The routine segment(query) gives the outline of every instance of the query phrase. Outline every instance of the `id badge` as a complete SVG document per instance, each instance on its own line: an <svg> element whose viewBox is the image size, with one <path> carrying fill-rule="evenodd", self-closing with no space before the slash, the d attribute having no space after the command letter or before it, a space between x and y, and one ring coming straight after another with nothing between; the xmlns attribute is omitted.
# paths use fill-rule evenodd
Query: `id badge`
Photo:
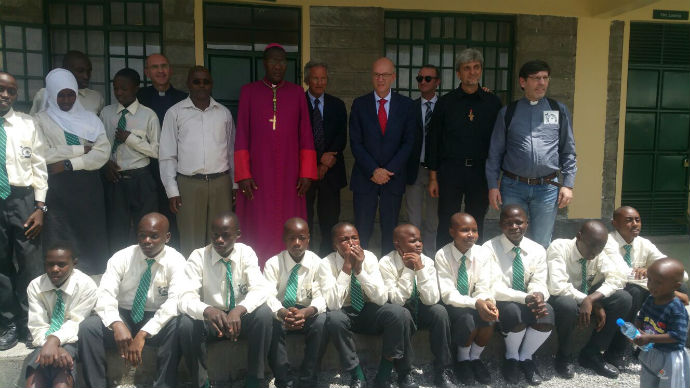
<svg viewBox="0 0 690 388"><path fill-rule="evenodd" d="M548 125L559 125L559 113L558 111L550 110L546 110L548 111L543 111L543 124Z"/></svg>

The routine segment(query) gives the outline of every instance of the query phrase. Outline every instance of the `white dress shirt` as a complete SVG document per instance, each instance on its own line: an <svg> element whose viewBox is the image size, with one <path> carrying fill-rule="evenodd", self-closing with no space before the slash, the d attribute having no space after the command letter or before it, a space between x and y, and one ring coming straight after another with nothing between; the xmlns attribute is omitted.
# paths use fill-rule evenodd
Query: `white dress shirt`
<svg viewBox="0 0 690 388"><path fill-rule="evenodd" d="M317 313L326 312L326 303L324 298L321 293L318 278L318 272L320 267L321 259L314 253L307 249L300 263L301 266L297 273L298 277L296 304L302 306L316 308ZM284 298L287 285L290 275L296 263L286 249L277 255L272 257L265 263L264 270L264 276L270 289L273 293L267 300L267 304L275 314L283 307L282 302Z"/></svg>
<svg viewBox="0 0 690 388"><path fill-rule="evenodd" d="M461 259L463 255L455 246L453 241L437 251L435 258L435 266L437 270L441 299L445 304L456 307L466 307L475 308L475 304L478 299L487 299L494 300L491 288L493 277L490 252L482 246L474 245L465 253L469 295L462 295L457 288L458 271L461 265Z"/></svg>
<svg viewBox="0 0 690 388"><path fill-rule="evenodd" d="M350 296L350 292L351 276L342 271L344 259L336 250L322 259L318 276L322 294L325 298L328 309L332 311L351 305ZM364 250L364 258L361 272L354 275L361 285L364 300L379 305L386 303L388 296L387 291L379 270L379 264L375 255L369 251Z"/></svg>
<svg viewBox="0 0 690 388"><path fill-rule="evenodd" d="M232 282L236 306L246 307L247 313L251 313L265 302L270 293L267 283L260 270L256 254L252 248L242 243L235 243L233 249L228 258L221 257L211 245L194 250L187 261L184 272L184 283L180 292L179 311L197 320L204 320L204 310L208 307L214 307L223 311L228 311L227 304L228 286L226 280L227 266L221 261L231 261Z"/></svg>
<svg viewBox="0 0 690 388"><path fill-rule="evenodd" d="M94 307L96 302L97 285L90 277L77 269L73 269L72 273L60 288L55 287L46 274L33 279L27 288L27 293L29 306L28 319L28 326L33 338L33 345L37 347L45 345L46 335L50 327L51 318L57 299L56 290L60 289L63 293L62 297L64 305L64 320L62 326L56 331L50 334L60 339L60 345L77 342L79 325L84 318L90 314Z"/></svg>
<svg viewBox="0 0 690 388"><path fill-rule="evenodd" d="M387 101L384 103L384 107L386 114L387 118L389 115L390 106L392 94L392 89L389 89L388 94L384 97L383 98ZM374 90L375 104L376 112L378 112L379 108L379 102L382 98L378 96L378 95Z"/></svg>
<svg viewBox="0 0 690 388"><path fill-rule="evenodd" d="M180 195L176 179L178 173L189 176L197 174L213 174L230 170L230 177L234 183L234 150L235 128L231 113L228 109L211 98L209 106L203 111L195 106L189 97L172 106L166 113L162 127L162 131L160 139L159 158L161 179L169 199Z"/></svg>
<svg viewBox="0 0 690 388"><path fill-rule="evenodd" d="M113 322L122 321L117 307L127 310L131 310L141 278L147 268L146 257L138 245L132 245L115 253L108 261L106 270L101 279L98 291L98 299L95 310L101 318L105 326L109 327ZM154 315L141 329L152 336L157 334L170 319L178 315L177 308L177 293L178 285L183 279L185 260L183 256L173 248L167 246L154 258L155 262L151 267L151 280L147 295L144 311L150 312L155 311Z"/></svg>
<svg viewBox="0 0 690 388"><path fill-rule="evenodd" d="M583 258L576 245L576 238L571 239L557 239L552 242L547 251L547 262L549 270L548 286L550 294L559 296L570 295L579 303L588 295L581 291L582 287L582 270L579 260ZM615 291L622 288L626 281L626 265L621 256L610 256L603 251L592 260L588 260L586 264L587 273L586 275L590 289L597 284L602 283L597 290L605 297L612 295Z"/></svg>
<svg viewBox="0 0 690 388"><path fill-rule="evenodd" d="M97 115L103 109L105 100L104 99L100 92L87 88L78 90L77 98L85 109L92 112ZM45 88L41 88L34 96L32 105L29 114L33 116L41 110L45 96Z"/></svg>
<svg viewBox="0 0 690 388"><path fill-rule="evenodd" d="M34 121L31 116L18 112L11 109L3 116L4 120L3 126L6 133L6 143L5 164L10 186L25 187L33 187L35 201L45 202L48 186L47 182L48 176L44 155L45 149L40 133L34 125Z"/></svg>
<svg viewBox="0 0 690 388"><path fill-rule="evenodd" d="M519 248L524 271L524 280L526 292L516 290L512 288L513 274L513 264L516 254L512 249L516 246L503 233L482 244L491 254L491 258L497 266L493 271L496 275L493 284L493 292L497 301L510 301L524 304L526 295L536 292L542 292L544 300L548 300L549 294L547 285L548 271L545 249L539 244L525 237L520 241Z"/></svg>
<svg viewBox="0 0 690 388"><path fill-rule="evenodd" d="M404 265L402 258L398 252L394 250L379 260L379 268L388 293L388 299L392 304L404 305L412 296L414 285L414 281L416 280L420 301L426 305L432 305L438 303L440 296L437 274L434 265L434 261L425 255L421 253L421 260L424 267L417 271L412 270Z"/></svg>
<svg viewBox="0 0 690 388"><path fill-rule="evenodd" d="M128 112L125 116L126 120L126 128L130 133L125 142L119 145L116 151L111 157L123 171L137 169L147 166L150 162L149 158L158 158L158 153L160 130L160 125L157 116L154 111L135 100L126 108ZM115 136L121 114L125 107L118 103L104 107L99 116L103 122L109 142L114 145L116 140Z"/></svg>
<svg viewBox="0 0 690 388"><path fill-rule="evenodd" d="M79 138L81 145L68 145L65 136L65 132L45 111L38 113L35 117L35 122L44 142L45 158L46 164L50 164L64 160L70 160L73 170L98 170L106 163L110 156L111 149L111 145L105 133L98 136L95 142L90 142L83 138ZM88 153L84 153L84 144L93 147Z"/></svg>

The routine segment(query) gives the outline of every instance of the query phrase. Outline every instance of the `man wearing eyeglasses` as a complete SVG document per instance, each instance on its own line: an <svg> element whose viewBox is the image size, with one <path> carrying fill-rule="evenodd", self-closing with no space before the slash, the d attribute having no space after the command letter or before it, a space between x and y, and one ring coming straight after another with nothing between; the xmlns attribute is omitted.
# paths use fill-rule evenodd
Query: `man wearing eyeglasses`
<svg viewBox="0 0 690 388"><path fill-rule="evenodd" d="M547 248L551 240L557 209L566 207L572 199L576 168L575 145L570 115L566 107L561 103L549 98L545 98L550 79L550 66L545 62L538 59L524 63L519 72L519 83L524 92L524 97L503 108L497 117L491 139L491 145L486 167L486 175L489 187L489 202L493 208L498 209L500 205L517 204L526 210L529 216L530 231L527 236Z"/></svg>
<svg viewBox="0 0 690 388"><path fill-rule="evenodd" d="M459 87L440 98L431 120L431 128L428 135L429 151L426 161L429 169L429 192L432 197L438 197L438 231L435 245L441 248L452 241L450 235L446 232L450 227L450 217L461 210L461 206L464 200L465 211L473 216L477 223L479 238L482 242L484 217L488 209L487 193L488 189L484 171L484 166L488 153L491 134L495 119L501 106L499 98L480 86L484 61L482 53L475 49L465 49L458 55L455 68L460 83Z"/></svg>
<svg viewBox="0 0 690 388"><path fill-rule="evenodd" d="M438 99L437 90L440 84L440 75L437 67L428 63L420 69L416 78L421 96L414 101L416 130L414 146L407 164L407 183L405 199L409 222L420 229L424 247L424 253L432 258L436 252L436 229L438 225L438 216L437 211L438 199L431 197L428 191L429 177L426 161L428 145L426 139L430 126L432 114Z"/></svg>

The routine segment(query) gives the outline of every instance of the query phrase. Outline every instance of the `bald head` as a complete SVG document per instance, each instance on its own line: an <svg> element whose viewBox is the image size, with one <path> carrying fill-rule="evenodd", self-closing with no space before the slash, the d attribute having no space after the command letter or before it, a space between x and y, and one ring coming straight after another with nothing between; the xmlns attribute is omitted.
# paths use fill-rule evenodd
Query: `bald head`
<svg viewBox="0 0 690 388"><path fill-rule="evenodd" d="M518 205L512 204L510 205L504 205L501 210L499 218L499 221L502 221L510 217L519 215L526 218L526 214L522 207Z"/></svg>
<svg viewBox="0 0 690 388"><path fill-rule="evenodd" d="M309 233L309 228L307 222L303 219L298 217L294 217L287 220L284 224L283 232L285 234L289 232L293 232L298 230L302 231L306 231L306 233Z"/></svg>
<svg viewBox="0 0 690 388"><path fill-rule="evenodd" d="M414 225L407 223L409 224L401 224L396 227L393 232L393 240L396 241L403 239L412 234L419 233L419 229Z"/></svg>
<svg viewBox="0 0 690 388"><path fill-rule="evenodd" d="M585 259L592 260L602 252L608 239L608 230L602 222L595 220L591 220L584 223L581 227L576 237L577 238L576 243L579 251Z"/></svg>
<svg viewBox="0 0 690 388"><path fill-rule="evenodd" d="M450 228L458 228L465 225L469 224L474 223L476 224L476 220L468 213L459 212L452 215L450 221Z"/></svg>
<svg viewBox="0 0 690 388"><path fill-rule="evenodd" d="M667 257L654 261L648 269L648 273L650 272L657 273L661 277L670 281L679 283L683 281L684 273L684 267L682 263L678 260L674 258Z"/></svg>
<svg viewBox="0 0 690 388"><path fill-rule="evenodd" d="M146 214L142 217L139 223L139 226L144 225L156 225L166 234L169 230L169 222L167 218L163 214L154 212Z"/></svg>

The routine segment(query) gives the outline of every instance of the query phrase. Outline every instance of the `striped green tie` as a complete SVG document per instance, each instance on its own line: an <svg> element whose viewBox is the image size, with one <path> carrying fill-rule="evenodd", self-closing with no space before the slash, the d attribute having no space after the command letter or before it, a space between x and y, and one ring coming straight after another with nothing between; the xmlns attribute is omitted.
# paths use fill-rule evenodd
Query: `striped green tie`
<svg viewBox="0 0 690 388"><path fill-rule="evenodd" d="M512 250L515 254L515 257L513 261L513 270L512 289L520 291L525 292L524 269L523 263L520 255L521 251L520 247L515 246Z"/></svg>
<svg viewBox="0 0 690 388"><path fill-rule="evenodd" d="M11 191L8 175L6 168L6 151L7 135L4 128L4 117L0 117L0 183L0 198L5 199L10 195Z"/></svg>
<svg viewBox="0 0 690 388"><path fill-rule="evenodd" d="M233 285L232 280L232 270L230 261L222 260L226 268L226 306L229 311L235 308L235 297Z"/></svg>
<svg viewBox="0 0 690 388"><path fill-rule="evenodd" d="M582 280L581 290L583 293L588 294L589 286L587 280L587 260L583 258L582 257L579 261L581 265L581 275L582 277L581 282Z"/></svg>
<svg viewBox="0 0 690 388"><path fill-rule="evenodd" d="M297 262L291 271L287 284L284 297L283 305L285 308L294 307L296 303L297 294L298 278L298 272L302 265Z"/></svg>
<svg viewBox="0 0 690 388"><path fill-rule="evenodd" d="M117 128L122 130L127 131L126 126L127 121L126 116L127 113L129 113L127 109L123 109L121 112L121 116L118 122ZM116 151L118 147L122 142L116 138L115 138L112 150L113 155Z"/></svg>
<svg viewBox="0 0 690 388"><path fill-rule="evenodd" d="M62 295L63 291L56 289L55 291L57 296L56 298L56 302L51 315L50 325L49 329L46 333L46 337L55 332L59 330L62 325L64 321L64 307L65 309L64 301Z"/></svg>
<svg viewBox="0 0 690 388"><path fill-rule="evenodd" d="M464 254L461 258L461 264L458 271L457 280L457 288L461 295L469 295L469 287L468 276L466 266L466 257Z"/></svg>
<svg viewBox="0 0 690 388"><path fill-rule="evenodd" d="M64 132L63 130L66 141L66 144L69 145L81 145L80 141L78 136L65 131Z"/></svg>
<svg viewBox="0 0 690 388"><path fill-rule="evenodd" d="M364 305L363 292L360 284L355 275L354 271L351 272L351 277L350 294L351 304L355 311L359 312L363 309Z"/></svg>
<svg viewBox="0 0 690 388"><path fill-rule="evenodd" d="M143 319L144 313L144 309L151 280L152 273L151 272L151 267L155 261L154 259L146 259L147 264L147 268L141 277L139 285L136 292L131 312L131 317L134 323L139 323Z"/></svg>
<svg viewBox="0 0 690 388"><path fill-rule="evenodd" d="M630 251L631 253L632 245L630 244L624 245L625 252L624 259L626 263L627 263L629 267L632 267L631 256Z"/></svg>

